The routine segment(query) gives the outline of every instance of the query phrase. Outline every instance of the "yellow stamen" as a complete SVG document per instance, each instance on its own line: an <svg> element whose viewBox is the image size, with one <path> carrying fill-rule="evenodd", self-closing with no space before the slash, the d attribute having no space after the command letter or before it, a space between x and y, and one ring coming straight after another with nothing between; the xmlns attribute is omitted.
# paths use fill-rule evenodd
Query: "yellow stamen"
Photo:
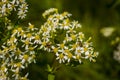
<svg viewBox="0 0 120 80"><path fill-rule="evenodd" d="M67 53L69 53L69 50L67 49L64 51Z"/></svg>
<svg viewBox="0 0 120 80"><path fill-rule="evenodd" d="M75 38L77 37L73 34L71 34L72 41L73 40L77 39Z"/></svg>
<svg viewBox="0 0 120 80"><path fill-rule="evenodd" d="M56 53L58 50L58 48L54 48L53 51Z"/></svg>
<svg viewBox="0 0 120 80"><path fill-rule="evenodd" d="M76 49L77 45L75 44L73 44L72 47L74 49Z"/></svg>
<svg viewBox="0 0 120 80"><path fill-rule="evenodd" d="M62 44L60 44L60 48L64 48L64 43Z"/></svg>
<svg viewBox="0 0 120 80"><path fill-rule="evenodd" d="M73 55L70 53L68 53L68 58L72 58Z"/></svg>
<svg viewBox="0 0 120 80"><path fill-rule="evenodd" d="M39 35L36 35L35 38L35 40L39 40L40 39Z"/></svg>
<svg viewBox="0 0 120 80"><path fill-rule="evenodd" d="M29 47L29 50L34 50L34 47Z"/></svg>
<svg viewBox="0 0 120 80"><path fill-rule="evenodd" d="M80 60L79 59L81 58L80 55L76 55L76 59Z"/></svg>
<svg viewBox="0 0 120 80"><path fill-rule="evenodd" d="M23 59L28 60L29 56L28 55L24 55L23 58Z"/></svg>
<svg viewBox="0 0 120 80"><path fill-rule="evenodd" d="M21 32L22 30L22 28L20 26L18 29L18 32Z"/></svg>
<svg viewBox="0 0 120 80"><path fill-rule="evenodd" d="M34 25L30 24L29 27L31 29L35 28L34 27Z"/></svg>
<svg viewBox="0 0 120 80"><path fill-rule="evenodd" d="M27 36L29 38L33 35L30 33L28 33Z"/></svg>
<svg viewBox="0 0 120 80"><path fill-rule="evenodd" d="M88 48L85 47L84 50L85 52L88 51Z"/></svg>
<svg viewBox="0 0 120 80"><path fill-rule="evenodd" d="M63 59L64 57L65 56L61 53L59 56L60 59Z"/></svg>
<svg viewBox="0 0 120 80"><path fill-rule="evenodd" d="M43 44L41 45L46 46L46 42L45 41L41 43Z"/></svg>
<svg viewBox="0 0 120 80"><path fill-rule="evenodd" d="M82 50L77 50L78 53L82 52L80 51Z"/></svg>
<svg viewBox="0 0 120 80"><path fill-rule="evenodd" d="M16 63L17 68L18 67L21 67L22 64L20 63Z"/></svg>
<svg viewBox="0 0 120 80"><path fill-rule="evenodd" d="M18 49L15 54L16 54L18 55L22 52Z"/></svg>
<svg viewBox="0 0 120 80"><path fill-rule="evenodd" d="M27 45L29 44L29 41L25 40L27 41L23 42Z"/></svg>

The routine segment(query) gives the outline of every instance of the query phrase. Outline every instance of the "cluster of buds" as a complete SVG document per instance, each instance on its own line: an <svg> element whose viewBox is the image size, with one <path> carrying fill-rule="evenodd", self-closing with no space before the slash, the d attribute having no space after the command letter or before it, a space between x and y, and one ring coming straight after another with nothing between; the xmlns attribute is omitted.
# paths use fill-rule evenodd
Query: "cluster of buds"
<svg viewBox="0 0 120 80"><path fill-rule="evenodd" d="M39 28L34 27L30 22L29 25L27 28L18 27L14 29L10 37L11 38L6 41L8 42L3 43L2 47L0 51L0 58L1 62L0 67L0 79L4 80L5 79L9 79L13 78L17 80L22 79L27 79L28 72L24 77L21 77L20 73L21 69L23 69L27 67L31 62L35 62L35 57L38 52L38 50L43 50L49 52L51 55L51 53L55 54L56 58L61 65L61 63L68 64L73 61L80 63L85 59L95 62L95 57L99 56L98 55L98 52L94 52L94 49L92 45L91 38L91 37L86 40L84 34L80 31L76 31L78 30L82 27L81 26L78 22L79 21L72 21L68 18L72 15L67 12L62 13L58 13L58 10L54 8L50 8L52 9L47 10L43 13L43 17L45 18L48 17L46 22ZM8 74L12 73L11 74L11 75Z"/></svg>

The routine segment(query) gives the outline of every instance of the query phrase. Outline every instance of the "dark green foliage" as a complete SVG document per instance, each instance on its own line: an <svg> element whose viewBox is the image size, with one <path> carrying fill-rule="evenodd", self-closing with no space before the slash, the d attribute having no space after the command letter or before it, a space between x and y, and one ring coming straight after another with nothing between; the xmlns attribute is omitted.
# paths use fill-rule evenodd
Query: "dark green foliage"
<svg viewBox="0 0 120 80"><path fill-rule="evenodd" d="M70 65L74 67L70 67L66 65L63 65L57 69L56 68L57 72L53 73L55 74L55 80L119 80L120 78L120 64L116 61L113 58L113 52L115 48L116 50L116 46L114 46L114 47L110 44L112 40L114 40L116 36L120 36L120 0L27 0L29 5L29 10L28 15L24 22L22 23L26 25L26 23L31 22L31 23L37 25L35 26L39 26L44 23L44 19L42 18L42 14L45 10L53 7L58 8L61 12L65 11L69 12L73 15L72 18L79 21L81 23L82 27L82 32L84 32L87 38L90 36L92 37L93 44L95 45L96 50L100 51L99 52L99 55L96 61L98 62L94 63L86 62L85 63L78 66L74 65L71 64L76 62L71 62L71 63L67 65ZM56 61L56 64L52 64L54 60L51 59L55 56L53 56L51 52L51 54L41 51L38 52L41 53L37 55L37 60L36 58L37 63L35 64L30 64L27 69L23 71L23 74L27 72L28 70L29 74L29 77L27 77L31 80L47 80L48 71L45 71L47 67L47 65L46 64L57 66L58 63ZM116 28L116 32L110 37L106 38L100 33L100 29L101 29L104 27L108 27L110 26ZM9 32L4 31L5 34L1 33L0 34L0 41L4 41L6 41L1 39L2 38L6 35L9 36ZM58 42L62 40L62 36L65 36L63 35L62 34L60 38L56 37L55 36L55 41ZM3 28L1 28L3 24L1 19L0 22L0 32L3 32L3 29L6 30ZM61 33L63 32L61 31L60 31ZM1 46L1 42L0 43Z"/></svg>

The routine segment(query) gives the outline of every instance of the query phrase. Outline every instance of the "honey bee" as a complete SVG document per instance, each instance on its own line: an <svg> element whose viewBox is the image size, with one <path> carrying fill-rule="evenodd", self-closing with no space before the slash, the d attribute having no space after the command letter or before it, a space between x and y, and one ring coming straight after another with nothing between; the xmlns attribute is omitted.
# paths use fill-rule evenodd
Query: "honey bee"
<svg viewBox="0 0 120 80"><path fill-rule="evenodd" d="M78 44L80 47L83 47L83 45L81 41L79 41Z"/></svg>
<svg viewBox="0 0 120 80"><path fill-rule="evenodd" d="M51 48L51 43L47 43L45 47Z"/></svg>

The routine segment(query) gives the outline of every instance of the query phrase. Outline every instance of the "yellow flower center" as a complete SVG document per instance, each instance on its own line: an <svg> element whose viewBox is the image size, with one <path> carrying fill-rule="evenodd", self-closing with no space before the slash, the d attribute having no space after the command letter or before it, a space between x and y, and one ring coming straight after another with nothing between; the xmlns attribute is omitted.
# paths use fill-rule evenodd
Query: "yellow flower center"
<svg viewBox="0 0 120 80"><path fill-rule="evenodd" d="M68 53L68 58L72 58L73 55L70 53Z"/></svg>
<svg viewBox="0 0 120 80"><path fill-rule="evenodd" d="M36 56L34 55L32 55L33 60Z"/></svg>
<svg viewBox="0 0 120 80"><path fill-rule="evenodd" d="M15 39L15 37L11 37L10 40L10 41L14 41Z"/></svg>
<svg viewBox="0 0 120 80"><path fill-rule="evenodd" d="M6 66L2 66L1 69L3 72L6 68Z"/></svg>
<svg viewBox="0 0 120 80"><path fill-rule="evenodd" d="M89 53L88 56L89 58L92 57L92 54Z"/></svg>
<svg viewBox="0 0 120 80"><path fill-rule="evenodd" d="M33 35L30 33L28 33L27 36L29 38Z"/></svg>
<svg viewBox="0 0 120 80"><path fill-rule="evenodd" d="M34 28L34 25L29 25L29 28L32 29Z"/></svg>
<svg viewBox="0 0 120 80"><path fill-rule="evenodd" d="M62 44L60 44L60 48L64 48L64 43Z"/></svg>
<svg viewBox="0 0 120 80"><path fill-rule="evenodd" d="M2 54L2 50L0 50L0 54Z"/></svg>
<svg viewBox="0 0 120 80"><path fill-rule="evenodd" d="M73 44L72 47L74 49L76 49L77 45L75 44Z"/></svg>
<svg viewBox="0 0 120 80"><path fill-rule="evenodd" d="M29 50L34 50L34 47L29 47Z"/></svg>
<svg viewBox="0 0 120 80"><path fill-rule="evenodd" d="M85 52L88 51L88 48L85 47L84 50Z"/></svg>
<svg viewBox="0 0 120 80"><path fill-rule="evenodd" d="M59 14L58 16L56 16L57 19L61 19L60 18Z"/></svg>
<svg viewBox="0 0 120 80"><path fill-rule="evenodd" d="M18 32L21 32L22 30L22 28L20 26L18 29Z"/></svg>
<svg viewBox="0 0 120 80"><path fill-rule="evenodd" d="M75 38L77 37L73 34L71 34L72 41L73 40L77 39Z"/></svg>
<svg viewBox="0 0 120 80"><path fill-rule="evenodd" d="M67 12L65 12L61 15L64 16L65 16L69 13Z"/></svg>
<svg viewBox="0 0 120 80"><path fill-rule="evenodd" d="M12 33L16 33L17 31L17 29L14 29Z"/></svg>
<svg viewBox="0 0 120 80"><path fill-rule="evenodd" d="M74 31L71 27L69 31L72 33Z"/></svg>
<svg viewBox="0 0 120 80"><path fill-rule="evenodd" d="M21 67L22 64L20 63L16 63L17 68L18 67Z"/></svg>
<svg viewBox="0 0 120 80"><path fill-rule="evenodd" d="M46 32L47 32L47 28L43 27L43 31Z"/></svg>
<svg viewBox="0 0 120 80"><path fill-rule="evenodd" d="M82 50L77 50L78 53L82 52L80 51Z"/></svg>
<svg viewBox="0 0 120 80"><path fill-rule="evenodd" d="M29 41L25 40L27 41L23 42L27 45L29 44Z"/></svg>
<svg viewBox="0 0 120 80"><path fill-rule="evenodd" d="M16 54L18 55L22 52L18 49L15 54Z"/></svg>
<svg viewBox="0 0 120 80"><path fill-rule="evenodd" d="M67 49L64 51L67 53L69 53L69 50Z"/></svg>
<svg viewBox="0 0 120 80"><path fill-rule="evenodd" d="M16 47L17 46L14 45L10 46L10 50L11 48L12 50L16 48Z"/></svg>
<svg viewBox="0 0 120 80"><path fill-rule="evenodd" d="M35 38L35 40L39 40L40 39L39 35L36 35Z"/></svg>
<svg viewBox="0 0 120 80"><path fill-rule="evenodd" d="M84 38L84 34L80 34L79 37L79 39L83 39Z"/></svg>
<svg viewBox="0 0 120 80"><path fill-rule="evenodd" d="M9 50L8 49L7 47L5 48L4 49L5 52Z"/></svg>
<svg viewBox="0 0 120 80"><path fill-rule="evenodd" d="M76 55L76 59L80 60L78 59L80 59L80 55Z"/></svg>
<svg viewBox="0 0 120 80"><path fill-rule="evenodd" d="M58 50L58 48L54 48L53 51L56 53Z"/></svg>
<svg viewBox="0 0 120 80"><path fill-rule="evenodd" d="M23 58L23 59L28 60L29 56L28 55L24 55Z"/></svg>
<svg viewBox="0 0 120 80"><path fill-rule="evenodd" d="M24 36L25 33L23 32L22 31L20 35L23 36Z"/></svg>
<svg viewBox="0 0 120 80"><path fill-rule="evenodd" d="M59 56L60 59L63 59L64 57L65 56L61 53Z"/></svg>
<svg viewBox="0 0 120 80"><path fill-rule="evenodd" d="M43 44L41 45L46 46L46 42L45 41L41 43Z"/></svg>

